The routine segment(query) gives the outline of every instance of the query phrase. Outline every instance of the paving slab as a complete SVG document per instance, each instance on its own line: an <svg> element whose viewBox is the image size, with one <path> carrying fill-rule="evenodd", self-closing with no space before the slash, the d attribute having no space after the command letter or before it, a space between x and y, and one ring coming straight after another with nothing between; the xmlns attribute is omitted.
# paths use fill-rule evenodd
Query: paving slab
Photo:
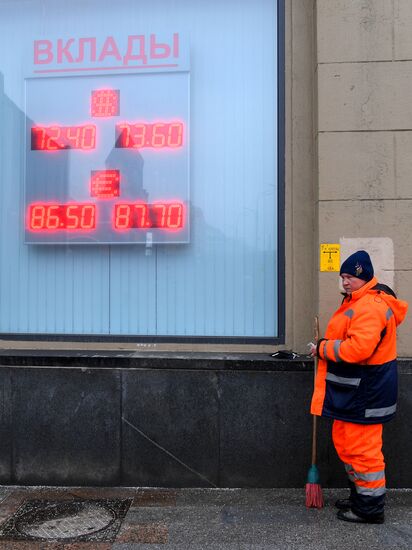
<svg viewBox="0 0 412 550"><path fill-rule="evenodd" d="M0 516L3 525L20 506L29 500L38 499L65 501L82 498L106 499L127 498L131 503L119 530L113 540L100 542L62 541L55 540L35 541L0 540L0 550L136 550L140 549L241 550L245 549L302 550L412 550L412 489L389 490L387 495L386 522L382 525L362 525L346 523L336 519L335 499L347 496L344 489L324 489L325 507L321 510L305 508L305 489L183 489L70 487L0 487Z"/></svg>

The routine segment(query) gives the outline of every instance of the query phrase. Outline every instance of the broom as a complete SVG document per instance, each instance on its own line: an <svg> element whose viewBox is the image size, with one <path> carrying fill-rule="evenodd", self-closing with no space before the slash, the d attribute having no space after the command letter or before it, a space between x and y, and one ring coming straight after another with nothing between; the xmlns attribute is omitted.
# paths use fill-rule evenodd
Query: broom
<svg viewBox="0 0 412 550"><path fill-rule="evenodd" d="M320 481L319 471L316 465L317 420L317 416L313 414L312 439L312 450L311 465L308 472L306 487L306 507L311 508L322 508L324 505L324 501ZM317 342L319 338L319 320L317 316L315 317L314 332L315 342ZM314 376L316 380L316 377L318 360L316 356L314 359Z"/></svg>

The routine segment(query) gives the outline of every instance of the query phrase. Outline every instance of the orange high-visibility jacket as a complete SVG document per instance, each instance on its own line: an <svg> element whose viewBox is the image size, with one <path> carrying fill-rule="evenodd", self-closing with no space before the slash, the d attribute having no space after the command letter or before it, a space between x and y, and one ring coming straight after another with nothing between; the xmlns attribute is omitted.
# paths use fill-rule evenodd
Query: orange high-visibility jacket
<svg viewBox="0 0 412 550"><path fill-rule="evenodd" d="M330 320L324 338L318 342L318 353L319 361L310 413L355 423L372 424L387 422L394 416L396 410L397 394L396 328L405 318L408 306L406 302L397 299L389 287L377 284L377 279L373 278L362 287L345 298Z"/></svg>

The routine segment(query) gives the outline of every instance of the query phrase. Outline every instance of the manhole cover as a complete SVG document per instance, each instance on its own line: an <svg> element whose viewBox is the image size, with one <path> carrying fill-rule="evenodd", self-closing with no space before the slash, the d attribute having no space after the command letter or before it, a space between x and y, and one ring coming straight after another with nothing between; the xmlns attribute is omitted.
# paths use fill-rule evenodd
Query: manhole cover
<svg viewBox="0 0 412 550"><path fill-rule="evenodd" d="M31 500L24 503L6 522L0 530L0 538L12 540L47 540L71 542L78 541L88 541L113 542L133 499L94 499L82 500L71 500L56 501L44 500Z"/></svg>

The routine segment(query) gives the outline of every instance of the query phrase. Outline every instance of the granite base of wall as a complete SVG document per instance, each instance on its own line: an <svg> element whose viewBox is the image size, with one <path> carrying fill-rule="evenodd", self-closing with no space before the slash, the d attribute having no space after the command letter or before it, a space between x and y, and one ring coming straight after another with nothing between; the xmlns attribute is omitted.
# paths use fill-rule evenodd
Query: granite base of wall
<svg viewBox="0 0 412 550"><path fill-rule="evenodd" d="M45 357L27 355L18 357L2 356L0 372L1 400L0 405L0 484L189 487L302 487L305 483L311 455L311 417L308 412L313 380L313 367L310 361L280 361L259 357L116 357ZM412 487L410 420L412 416L412 363L404 360L400 365L400 389L399 412L395 420L385 426L384 437L388 487ZM346 485L344 472L331 443L329 420L319 419L318 463L323 487L337 487Z"/></svg>

